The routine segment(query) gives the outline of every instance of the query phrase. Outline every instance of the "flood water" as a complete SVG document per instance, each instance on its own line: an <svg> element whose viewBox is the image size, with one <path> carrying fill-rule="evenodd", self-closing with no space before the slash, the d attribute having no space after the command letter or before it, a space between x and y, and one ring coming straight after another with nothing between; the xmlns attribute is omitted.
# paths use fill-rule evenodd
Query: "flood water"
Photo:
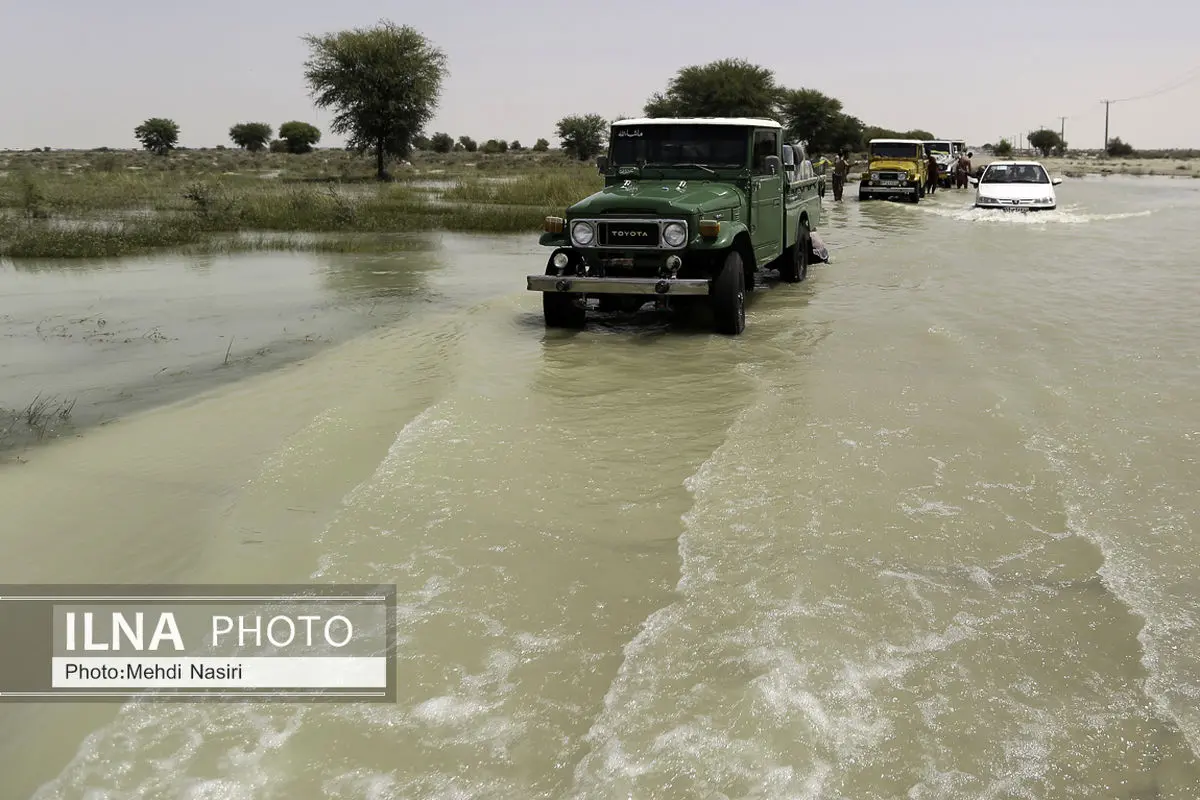
<svg viewBox="0 0 1200 800"><path fill-rule="evenodd" d="M1029 215L973 212L967 193L941 192L919 204L828 202L823 234L835 259L799 285L772 286L749 299L747 333L735 339L675 328L658 316L595 317L585 332L547 332L523 277L546 263L535 237L434 237L426 249L387 257L252 256L205 270L186 260L142 260L139 292L176 294L169 325L131 294L88 305L83 298L115 291L122 268L78 274L59 268L16 275L31 308L53 287L59 318L105 313L133 332L155 324L180 343L103 344L60 377L31 339L17 349L23 394L53 382L60 393L148 368L146 348L175 345L174 363L221 361L225 345L208 339L198 315L262 306L258 320L237 323L253 342L268 342L318 294L334 305L370 304L369 274L379 274L389 323L290 365L27 452L27 462L0 467L0 582L387 582L399 587L399 701L393 705L0 705L0 796L41 800L402 798L1200 798L1200 464L1199 180L1071 179L1059 187L1060 211Z"/></svg>

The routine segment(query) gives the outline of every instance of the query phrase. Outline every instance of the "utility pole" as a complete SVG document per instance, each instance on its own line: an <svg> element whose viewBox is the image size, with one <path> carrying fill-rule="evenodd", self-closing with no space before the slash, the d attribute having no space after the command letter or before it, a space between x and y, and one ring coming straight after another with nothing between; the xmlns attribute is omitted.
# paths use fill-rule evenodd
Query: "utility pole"
<svg viewBox="0 0 1200 800"><path fill-rule="evenodd" d="M1102 100L1101 102L1105 104L1106 108L1105 113L1105 130L1102 151L1106 155L1109 141L1109 107L1112 101L1108 100Z"/></svg>
<svg viewBox="0 0 1200 800"><path fill-rule="evenodd" d="M1065 121L1066 117L1059 117L1060 121L1060 139L1065 141Z"/></svg>

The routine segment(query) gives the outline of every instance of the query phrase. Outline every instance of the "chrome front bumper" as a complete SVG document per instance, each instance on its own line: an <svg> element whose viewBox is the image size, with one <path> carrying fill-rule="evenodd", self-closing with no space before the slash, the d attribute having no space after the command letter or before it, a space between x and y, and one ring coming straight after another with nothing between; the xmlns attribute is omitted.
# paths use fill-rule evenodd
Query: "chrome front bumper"
<svg viewBox="0 0 1200 800"><path fill-rule="evenodd" d="M1014 204L1009 202L999 203L980 203L976 202L975 208L986 210L1029 211L1047 211L1056 210L1056 204L1040 204L1020 203Z"/></svg>
<svg viewBox="0 0 1200 800"><path fill-rule="evenodd" d="M917 187L913 186L882 186L860 185L859 189L860 193L875 194L904 194L917 192Z"/></svg>
<svg viewBox="0 0 1200 800"><path fill-rule="evenodd" d="M672 295L709 295L709 281L705 279L633 278L612 278L542 275L529 275L527 279L527 289L534 291L561 293L591 294Z"/></svg>

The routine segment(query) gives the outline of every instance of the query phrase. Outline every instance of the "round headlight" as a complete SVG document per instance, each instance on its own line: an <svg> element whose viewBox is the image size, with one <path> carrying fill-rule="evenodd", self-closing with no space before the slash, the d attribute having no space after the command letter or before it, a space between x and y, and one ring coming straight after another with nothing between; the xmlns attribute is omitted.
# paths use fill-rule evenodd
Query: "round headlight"
<svg viewBox="0 0 1200 800"><path fill-rule="evenodd" d="M875 181L879 180L879 173L877 172L871 172L870 175L870 180Z"/></svg>
<svg viewBox="0 0 1200 800"><path fill-rule="evenodd" d="M580 221L572 224L571 229L571 237L574 243L578 245L585 246L590 244L594 238L594 231L590 223Z"/></svg>
<svg viewBox="0 0 1200 800"><path fill-rule="evenodd" d="M663 230L663 237L665 242L672 247L677 247L681 245L686 241L687 235L687 229L685 225L677 222L673 222L666 225Z"/></svg>

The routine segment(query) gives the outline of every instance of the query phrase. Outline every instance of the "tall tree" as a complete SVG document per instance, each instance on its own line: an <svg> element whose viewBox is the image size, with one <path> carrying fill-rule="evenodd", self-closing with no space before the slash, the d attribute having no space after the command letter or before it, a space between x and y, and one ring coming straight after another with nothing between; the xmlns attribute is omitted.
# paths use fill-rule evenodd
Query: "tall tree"
<svg viewBox="0 0 1200 800"><path fill-rule="evenodd" d="M409 154L413 138L422 133L438 105L442 83L448 72L446 55L415 29L383 20L373 28L354 29L320 36L306 35L303 40L311 47L311 57L305 64L305 75L318 107L337 109L329 129L335 133L347 135L349 146L360 153L374 151L379 180L389 179L385 167L388 157L405 158Z"/></svg>
<svg viewBox="0 0 1200 800"><path fill-rule="evenodd" d="M564 151L582 162L603 151L609 124L603 117L596 113L584 116L566 116L557 123L556 131Z"/></svg>
<svg viewBox="0 0 1200 800"><path fill-rule="evenodd" d="M790 138L807 140L810 153L832 153L844 147L855 149L860 148L863 133L862 122L843 113L841 101L813 89L783 90L780 95L780 113Z"/></svg>
<svg viewBox="0 0 1200 800"><path fill-rule="evenodd" d="M281 124L278 135L286 144L286 151L295 154L303 154L311 152L314 145L320 141L322 132L314 126L302 121L291 121Z"/></svg>
<svg viewBox="0 0 1200 800"><path fill-rule="evenodd" d="M1061 138L1058 132L1048 129L1041 129L1028 134L1027 139L1031 147L1039 151L1042 157L1048 157L1052 151L1058 149L1063 143Z"/></svg>
<svg viewBox="0 0 1200 800"><path fill-rule="evenodd" d="M150 118L134 129L135 136L145 149L149 150L159 155L165 155L177 145L180 129L177 123L172 120L164 118Z"/></svg>
<svg viewBox="0 0 1200 800"><path fill-rule="evenodd" d="M267 123L246 122L237 124L231 127L229 134L231 139L238 147L253 152L257 152L265 149L271 139L273 132L273 127Z"/></svg>
<svg viewBox="0 0 1200 800"><path fill-rule="evenodd" d="M1118 137L1114 137L1107 142L1106 151L1109 156L1129 156L1134 154L1134 148L1128 143L1124 142Z"/></svg>
<svg viewBox="0 0 1200 800"><path fill-rule="evenodd" d="M725 59L702 65L683 67L669 82L665 93L655 93L644 107L645 116L652 117L742 117L776 118L780 90L772 71L740 59Z"/></svg>

